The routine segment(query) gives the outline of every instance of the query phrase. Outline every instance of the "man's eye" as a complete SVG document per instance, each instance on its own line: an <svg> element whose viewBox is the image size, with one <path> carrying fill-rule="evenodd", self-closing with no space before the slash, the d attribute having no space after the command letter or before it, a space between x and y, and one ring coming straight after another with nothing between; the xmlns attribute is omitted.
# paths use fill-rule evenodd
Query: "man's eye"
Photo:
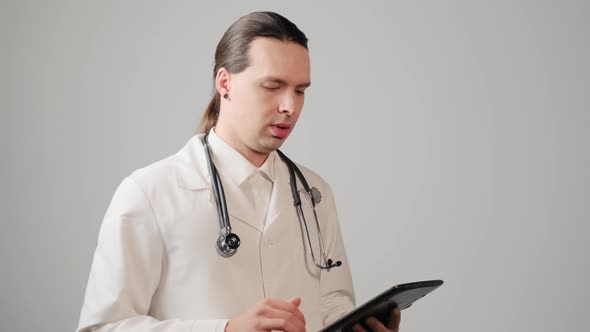
<svg viewBox="0 0 590 332"><path fill-rule="evenodd" d="M275 91L273 90L277 90L280 88L276 86L264 86L264 88L266 88L268 90Z"/></svg>
<svg viewBox="0 0 590 332"><path fill-rule="evenodd" d="M304 95L305 93L305 91L299 90L298 90L295 92L299 95Z"/></svg>

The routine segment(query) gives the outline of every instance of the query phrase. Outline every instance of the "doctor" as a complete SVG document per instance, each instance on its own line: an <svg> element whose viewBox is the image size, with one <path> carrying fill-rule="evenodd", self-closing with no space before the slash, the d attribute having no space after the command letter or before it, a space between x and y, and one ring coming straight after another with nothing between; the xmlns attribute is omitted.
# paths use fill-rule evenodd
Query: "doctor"
<svg viewBox="0 0 590 332"><path fill-rule="evenodd" d="M310 86L310 65L306 36L291 22L276 13L257 12L242 17L227 30L219 43L215 54L214 79L215 93L203 117L199 134L192 137L178 153L134 172L122 181L115 193L101 226L77 331L306 331L317 331L353 309L355 304L352 281L339 227L331 188L319 176L302 166L297 167L313 190L307 192L301 180L277 150L293 130L303 106L305 89ZM239 241L220 243L219 238L225 239L223 205L231 234L239 237ZM301 198L302 219L294 205L293 183ZM391 330L398 330L400 312L396 312L393 325ZM370 324L374 331L386 330L379 322ZM221 185L216 186L215 173Z"/></svg>

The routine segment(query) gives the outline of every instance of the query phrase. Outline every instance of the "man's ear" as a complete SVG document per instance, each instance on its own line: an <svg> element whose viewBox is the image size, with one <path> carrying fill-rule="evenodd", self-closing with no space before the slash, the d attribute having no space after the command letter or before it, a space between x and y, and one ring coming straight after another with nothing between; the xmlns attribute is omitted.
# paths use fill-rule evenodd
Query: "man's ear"
<svg viewBox="0 0 590 332"><path fill-rule="evenodd" d="M222 96L225 94L229 94L230 90L230 85L231 75L228 70L224 67L222 67L218 69L215 80L215 87L218 93Z"/></svg>

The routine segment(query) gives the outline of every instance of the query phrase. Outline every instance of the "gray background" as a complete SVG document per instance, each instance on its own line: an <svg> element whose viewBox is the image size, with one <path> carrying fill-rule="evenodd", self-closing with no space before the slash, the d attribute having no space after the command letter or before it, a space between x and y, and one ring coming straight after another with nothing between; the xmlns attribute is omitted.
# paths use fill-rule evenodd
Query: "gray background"
<svg viewBox="0 0 590 332"><path fill-rule="evenodd" d="M72 331L76 326L101 220L116 186L129 172L176 152L192 134L212 91L211 76L214 47L227 27L240 16L255 10L276 10L294 21L310 38L313 81L299 125L283 149L296 160L320 173L334 188L359 304L395 283L442 277L447 284L403 313L402 328L407 331L587 331L590 248L586 241L589 233L590 164L587 97L590 80L590 4L584 1L397 1L357 3L328 2L224 1L202 3L195 1L2 1L0 6L1 208L0 322L2 331Z"/></svg>

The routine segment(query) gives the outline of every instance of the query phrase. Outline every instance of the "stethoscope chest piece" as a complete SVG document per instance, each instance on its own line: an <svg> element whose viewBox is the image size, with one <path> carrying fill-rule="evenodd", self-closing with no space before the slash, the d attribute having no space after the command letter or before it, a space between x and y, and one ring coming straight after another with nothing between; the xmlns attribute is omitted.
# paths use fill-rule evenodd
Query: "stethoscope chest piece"
<svg viewBox="0 0 590 332"><path fill-rule="evenodd" d="M321 192L315 187L312 187L311 190L311 195L314 206L320 203L322 198Z"/></svg>
<svg viewBox="0 0 590 332"><path fill-rule="evenodd" d="M216 247L219 254L225 258L233 256L237 251L237 250L240 245L240 238L235 233L231 233L225 234L220 234L219 238L218 238Z"/></svg>

